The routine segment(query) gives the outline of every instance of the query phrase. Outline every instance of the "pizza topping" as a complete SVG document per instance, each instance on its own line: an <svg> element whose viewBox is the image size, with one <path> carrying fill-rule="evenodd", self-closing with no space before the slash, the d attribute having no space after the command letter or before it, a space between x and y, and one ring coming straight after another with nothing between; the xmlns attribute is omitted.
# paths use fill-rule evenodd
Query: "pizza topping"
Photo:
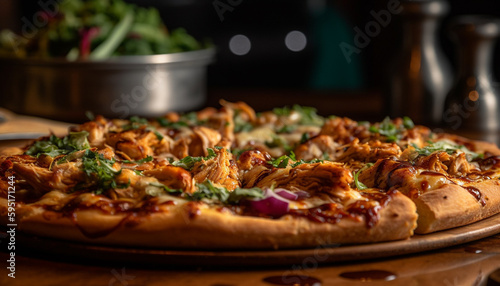
<svg viewBox="0 0 500 286"><path fill-rule="evenodd" d="M338 205L334 203L330 203L328 204L324 204L313 208L305 209L294 210L290 210L289 213L294 216L306 217L310 220L321 223L330 223L334 224L339 223L341 219L346 218L354 218L349 213L345 211Z"/></svg>
<svg viewBox="0 0 500 286"><path fill-rule="evenodd" d="M486 203L485 199L480 190L476 188L471 186L466 186L468 187L464 187L483 207L487 204Z"/></svg>
<svg viewBox="0 0 500 286"><path fill-rule="evenodd" d="M448 175L455 177L465 177L469 174L474 171L478 171L478 168L474 165L468 162L464 153L450 155L444 152L437 152L428 156L419 158L415 163L414 166Z"/></svg>
<svg viewBox="0 0 500 286"><path fill-rule="evenodd" d="M418 148L418 147L414 145L415 151L420 155L424 156L428 156L435 152L441 151L451 155L455 153L462 153L466 154L467 160L472 161L482 157L484 155L473 152L468 149L463 145L458 145L453 143L448 140L442 140L430 144L422 148Z"/></svg>
<svg viewBox="0 0 500 286"><path fill-rule="evenodd" d="M479 167L480 165L481 170L485 171L496 170L500 169L500 156L492 156L479 161Z"/></svg>
<svg viewBox="0 0 500 286"><path fill-rule="evenodd" d="M75 151L82 150L86 149L90 147L87 137L89 133L85 131L79 132L71 132L66 136L62 138L59 138L52 134L47 140L40 140L35 142L25 153L25 154L33 156L39 156L43 154L53 157L60 155L65 155Z"/></svg>
<svg viewBox="0 0 500 286"><path fill-rule="evenodd" d="M155 120L133 117L128 120L108 120L98 116L95 120L76 127L65 137L50 136L36 142L26 149L25 155L0 158L2 175L15 174L20 192L31 193L29 197L57 215L73 216L78 210L95 210L108 214L120 214L124 217L137 217L179 206L192 218L202 214L205 208L226 211L232 215L254 216L272 219L299 217L322 223L336 223L345 218L357 222L364 222L367 228L377 227L380 214L398 191L413 199L447 184L459 185L469 192L479 203L485 205L488 199L474 183L500 177L500 159L493 157L482 159L483 154L474 152L458 141L433 138L427 128L414 125L409 118L385 119L381 122L372 124L339 117L322 118L315 109L296 105L258 114L245 103L232 103L221 101L222 109L208 108L198 112L183 114L171 113ZM0 189L5 185L2 177ZM138 222L126 219L131 224Z"/></svg>
<svg viewBox="0 0 500 286"><path fill-rule="evenodd" d="M296 216L303 216L314 221L322 223L337 223L344 218L349 218L355 220L360 220L360 218L364 219L365 223L368 228L373 228L379 220L379 211L389 203L393 195L397 193L397 191L392 191L387 193L382 193L378 192L372 193L363 193L364 199L355 201L351 203L346 203L344 209L341 205L334 203L328 203L306 209L290 210L289 213Z"/></svg>
<svg viewBox="0 0 500 286"><path fill-rule="evenodd" d="M210 148L207 148L208 155L204 157L197 157L187 156L178 161L173 161L170 163L174 166L181 167L187 170L191 170L197 162L200 162L210 160L216 157L216 154L214 150Z"/></svg>
<svg viewBox="0 0 500 286"><path fill-rule="evenodd" d="M378 161L372 166L365 170L362 170L358 176L359 181L369 188L378 188L388 190L398 189L409 196L410 192L413 197L415 191L417 195L424 191L427 191L430 187L437 188L447 182L451 182L447 177L440 173L434 172L435 173L424 172L424 169L415 168L412 164L404 161L399 161L388 159Z"/></svg>
<svg viewBox="0 0 500 286"><path fill-rule="evenodd" d="M369 131L373 133L377 133L386 137L386 141L389 142L395 142L401 139L401 134L404 129L401 128L406 128L409 124L397 126L393 123L389 117L386 117L383 121L377 124L370 126ZM413 125L410 119L411 125L410 129Z"/></svg>
<svg viewBox="0 0 500 286"><path fill-rule="evenodd" d="M299 197L300 196L296 193L294 193L282 188L279 188L274 190L274 192L278 195L286 199L294 201L298 199Z"/></svg>
<svg viewBox="0 0 500 286"><path fill-rule="evenodd" d="M225 149L221 148L215 148L217 154L215 157L208 160L204 160L196 163L191 171L194 181L200 183L208 180L225 187L231 191L240 186L240 180L238 176L238 171L236 163L233 160L232 154Z"/></svg>
<svg viewBox="0 0 500 286"><path fill-rule="evenodd" d="M295 148L294 152L299 159L308 160L313 160L319 158L324 158L328 160L335 160L337 157L338 149L342 146L335 142L331 136L325 135L319 135L309 139L301 144Z"/></svg>
<svg viewBox="0 0 500 286"><path fill-rule="evenodd" d="M99 194L109 189L120 188L124 187L124 184L118 185L116 181L115 182L115 177L121 173L121 169L116 169L115 163L115 159L106 159L103 155L89 149L87 149L84 154L82 158L82 168L87 177L86 182L82 182L75 186L76 189L81 189L90 187L97 188L93 191L98 194Z"/></svg>
<svg viewBox="0 0 500 286"><path fill-rule="evenodd" d="M231 191L225 188L214 185L211 181L208 180L202 183L196 184L197 190L191 194L187 194L186 198L190 200L199 201L203 200L204 201L227 204L233 204L237 203L241 200L247 198L263 198L265 195L262 189L258 188L236 188L235 190Z"/></svg>
<svg viewBox="0 0 500 286"><path fill-rule="evenodd" d="M282 108L274 108L273 113L279 117L284 125L292 125L298 123L304 125L312 125L321 126L324 122L324 118L318 115L316 109L311 107L306 107L298 105L293 105L292 107L286 106Z"/></svg>
<svg viewBox="0 0 500 286"><path fill-rule="evenodd" d="M401 150L399 146L395 143L384 143L378 140L373 140L366 143L360 143L359 139L355 138L346 148L346 149L336 160L340 162L347 162L351 161L364 162L374 162L378 159L386 158L397 157L401 154Z"/></svg>
<svg viewBox="0 0 500 286"><path fill-rule="evenodd" d="M248 200L249 205L256 211L261 214L268 215L272 217L280 217L288 213L290 200L284 196L289 196L289 193L283 193L283 190L279 193L268 188L264 189L264 190L264 198L256 200Z"/></svg>
<svg viewBox="0 0 500 286"><path fill-rule="evenodd" d="M156 179L156 183L147 182L147 185L153 185L160 186L157 184L161 184L170 189L177 190L181 190L187 193L191 193L195 191L192 175L187 171L183 168L171 165L165 166L160 166L156 168L149 170L142 171L142 175L148 177L152 177Z"/></svg>
<svg viewBox="0 0 500 286"><path fill-rule="evenodd" d="M355 173L354 175L354 179L355 185L358 190L362 190L367 189L367 186L361 182L359 180L359 174L366 169L374 165L372 164L374 163L369 163Z"/></svg>

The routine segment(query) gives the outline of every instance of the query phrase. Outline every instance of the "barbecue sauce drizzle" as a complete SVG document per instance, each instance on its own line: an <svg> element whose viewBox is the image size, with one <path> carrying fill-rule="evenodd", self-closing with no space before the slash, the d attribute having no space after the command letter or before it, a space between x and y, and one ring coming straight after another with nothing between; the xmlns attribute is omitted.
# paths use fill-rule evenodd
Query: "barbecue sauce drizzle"
<svg viewBox="0 0 500 286"><path fill-rule="evenodd" d="M394 172L400 169L405 168L412 168L411 172L415 171L414 167L410 163L403 161L399 162L394 166L390 166L391 170L387 174L386 176L383 176L384 170L390 161L389 159L384 159L377 167L375 174L375 187L379 187L384 181L387 185L386 188L390 189L395 187L399 187L401 184L394 175ZM486 202L484 197L480 190L472 186L461 186L469 192L482 206L486 206ZM485 159L479 162L480 165L483 169L483 166L488 166L496 168L500 166L500 156L493 156ZM448 179L449 183L456 184L448 175L439 172L429 171L423 171L419 174L421 175L442 176ZM467 182L474 182L475 180L470 179L466 177L462 177L458 178L455 178ZM424 180L421 184L421 188L424 189L428 187L428 182ZM487 175L482 176L482 178L490 179Z"/></svg>
<svg viewBox="0 0 500 286"><path fill-rule="evenodd" d="M138 223L136 220L141 217L161 211L160 205L172 205L176 203L172 201L167 201L159 204L153 199L145 201L139 206L133 206L130 202L124 201L106 201L102 200L92 204L87 204L80 201L78 196L67 203L62 208L52 205L43 205L42 208L52 212L43 214L47 217L60 216L69 218L73 223L81 232L85 236L89 238L96 238L103 237L110 234L124 224L128 226L132 226ZM78 223L77 212L83 210L98 210L105 214L126 214L114 227L98 231L89 231L83 227Z"/></svg>

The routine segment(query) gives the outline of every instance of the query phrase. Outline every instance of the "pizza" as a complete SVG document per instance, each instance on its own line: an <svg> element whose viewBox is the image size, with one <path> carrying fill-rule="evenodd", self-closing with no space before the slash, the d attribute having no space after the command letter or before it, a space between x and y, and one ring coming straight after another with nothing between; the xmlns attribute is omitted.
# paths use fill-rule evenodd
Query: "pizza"
<svg viewBox="0 0 500 286"><path fill-rule="evenodd" d="M257 113L245 103L221 101L221 107L186 113L171 112L159 118L108 119L98 116L87 122L70 128L65 136L52 135L38 139L24 147L3 149L0 153L0 215L3 226L14 223L19 231L38 236L95 244L178 249L271 249L304 248L326 245L371 243L407 239L416 233L425 234L473 223L500 212L500 151L496 145L444 133L434 133L427 127L415 125L409 118L386 118L380 122L357 121L343 117L318 115L314 108L294 105Z"/></svg>

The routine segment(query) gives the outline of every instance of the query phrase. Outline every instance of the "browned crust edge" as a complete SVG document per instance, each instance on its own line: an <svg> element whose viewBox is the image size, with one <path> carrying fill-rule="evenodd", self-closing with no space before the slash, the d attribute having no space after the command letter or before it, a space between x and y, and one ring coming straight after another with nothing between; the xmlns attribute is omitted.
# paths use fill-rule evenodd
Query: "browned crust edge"
<svg viewBox="0 0 500 286"><path fill-rule="evenodd" d="M173 208L168 212L154 213L141 217L129 217L104 214L96 210L78 211L76 215L79 223L79 228L68 217L50 216L41 208L25 206L20 208L32 208L20 210L20 216L16 218L21 231L36 235L95 244L101 244L144 247L212 249L256 249L305 248L331 244L369 243L404 239L411 236L416 225L417 215L414 203L401 193L396 193L388 204L379 212L380 216L379 222L373 228L367 228L365 222L346 218L335 224L314 222L304 218L285 216L279 219L270 219L235 215L217 210L200 204L195 216L190 216L193 210L188 210L186 205ZM82 233L81 228L94 231L104 228L116 228L107 235L97 238L90 238ZM6 199L0 199L2 224L6 225Z"/></svg>
<svg viewBox="0 0 500 286"><path fill-rule="evenodd" d="M464 188L458 185L451 184L447 184L441 187L423 194L414 200L419 216L417 223L416 233L423 234L461 226L479 221L495 214L500 213L500 180L489 180L470 185L480 191L483 197L485 202L484 206Z"/></svg>

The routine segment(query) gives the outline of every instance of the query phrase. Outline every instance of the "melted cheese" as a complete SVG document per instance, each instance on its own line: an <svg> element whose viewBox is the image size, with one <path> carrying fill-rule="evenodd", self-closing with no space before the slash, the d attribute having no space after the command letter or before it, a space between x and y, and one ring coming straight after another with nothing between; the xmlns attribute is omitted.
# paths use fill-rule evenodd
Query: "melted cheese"
<svg viewBox="0 0 500 286"><path fill-rule="evenodd" d="M291 201L289 207L291 209L307 209L317 207L325 204L332 203L339 203L339 200L335 200L332 196L325 194L320 194L315 196L298 201ZM353 190L345 191L336 193L336 197L341 201L343 205L347 206L358 201L368 201L368 199L364 197L357 191Z"/></svg>
<svg viewBox="0 0 500 286"><path fill-rule="evenodd" d="M263 144L266 142L272 141L273 139L273 135L275 135L275 133L271 127L267 126L261 126L263 127L258 127L252 130L247 132L243 132L236 134L235 135L237 140L239 144L239 146L245 146L252 141L254 142L258 142Z"/></svg>

